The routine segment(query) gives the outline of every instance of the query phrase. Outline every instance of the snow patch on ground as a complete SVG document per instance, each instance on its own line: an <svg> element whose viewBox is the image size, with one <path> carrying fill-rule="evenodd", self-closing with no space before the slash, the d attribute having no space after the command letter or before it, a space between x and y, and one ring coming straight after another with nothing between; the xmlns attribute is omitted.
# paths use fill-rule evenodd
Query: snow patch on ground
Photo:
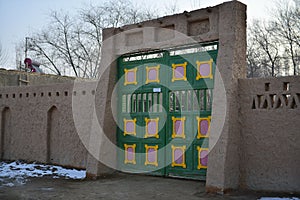
<svg viewBox="0 0 300 200"><path fill-rule="evenodd" d="M28 177L38 177L49 176L53 178L58 178L63 177L67 179L84 179L86 174L86 170L67 169L59 166L40 164L34 163L30 163L30 164L19 161L13 161L15 162L8 163L4 162L0 162L0 186L6 186L11 187L17 185L22 185L26 183Z"/></svg>

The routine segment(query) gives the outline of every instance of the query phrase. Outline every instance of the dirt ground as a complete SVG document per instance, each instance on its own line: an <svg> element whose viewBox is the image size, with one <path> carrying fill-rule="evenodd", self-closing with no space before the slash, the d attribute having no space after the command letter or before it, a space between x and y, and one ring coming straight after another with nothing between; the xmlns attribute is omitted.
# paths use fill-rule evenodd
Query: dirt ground
<svg viewBox="0 0 300 200"><path fill-rule="evenodd" d="M55 179L48 177L28 179L26 184L12 187L4 186L0 186L0 200L15 200L19 199L30 200L39 200L58 199L71 200L80 199L84 200L93 199L118 200L120 199L125 200L156 199L165 200L169 199L176 200L202 200L206 199L215 200L223 199L230 200L240 200L257 199L266 195L258 193L235 192L231 194L221 195L205 194L205 183L198 181L148 176L138 175L132 175L116 173L112 176L96 180L77 180Z"/></svg>

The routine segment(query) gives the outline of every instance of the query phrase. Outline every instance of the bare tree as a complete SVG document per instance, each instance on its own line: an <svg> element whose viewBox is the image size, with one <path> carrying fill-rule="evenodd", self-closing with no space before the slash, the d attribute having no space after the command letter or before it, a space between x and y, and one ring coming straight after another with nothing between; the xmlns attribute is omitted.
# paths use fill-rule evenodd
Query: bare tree
<svg viewBox="0 0 300 200"><path fill-rule="evenodd" d="M295 6L291 6L288 1L279 1L281 2L277 2L277 9L275 13L275 19L273 23L274 29L274 33L281 42L284 45L286 54L290 57L293 70L293 75L297 75L300 61L299 59L300 53L300 45L299 39L300 41L300 31L299 27L300 21L299 10L300 9Z"/></svg>
<svg viewBox="0 0 300 200"><path fill-rule="evenodd" d="M190 0L191 8L194 9L199 9L201 6L201 0Z"/></svg>
<svg viewBox="0 0 300 200"><path fill-rule="evenodd" d="M249 29L250 35L248 38L251 42L247 42L252 44L250 49L248 45L248 61L253 59L255 58L250 58L250 56L256 56L258 59L257 55L259 55L260 62L259 65L264 68L263 71L266 72L270 71L269 75L274 76L278 75L279 71L279 67L280 51L279 47L280 47L279 41L274 37L273 32L274 27L273 29L272 23L267 23L260 21L255 20L252 25ZM255 53L252 52L255 51Z"/></svg>
<svg viewBox="0 0 300 200"><path fill-rule="evenodd" d="M7 56L6 52L3 48L1 42L0 44L0 65L5 65L7 61Z"/></svg>
<svg viewBox="0 0 300 200"><path fill-rule="evenodd" d="M257 51L257 47L253 41L251 40L248 41L247 56L247 69L248 67L247 73L247 77L250 78L259 77L263 75L264 74L263 71L260 61L261 61L261 51Z"/></svg>
<svg viewBox="0 0 300 200"><path fill-rule="evenodd" d="M67 14L61 14L57 12L50 13L51 23L44 31L35 34L31 37L29 50L32 52L32 56L39 60L45 68L49 69L53 73L60 75L65 74L66 69L71 70L73 75L78 77L93 78L97 77L97 70L99 66L101 57L102 35L102 29L108 27L116 27L131 23L135 23L155 17L149 10L145 10L133 4L129 1L121 0L111 0L101 5L97 6L93 5L80 11L75 17L71 17Z"/></svg>
<svg viewBox="0 0 300 200"><path fill-rule="evenodd" d="M282 75L298 75L300 70L300 8L296 5L299 4L299 0L295 1L295 3L289 0L278 0L276 8L274 9L273 16L269 21L265 22L256 20L250 26L248 30L249 35L248 40L248 76L255 76L254 70L255 71L260 68L261 75L269 75L273 76ZM270 70L270 73L265 73Z"/></svg>
<svg viewBox="0 0 300 200"><path fill-rule="evenodd" d="M179 12L179 9L177 0L174 0L167 4L165 4L165 15L170 15L175 14Z"/></svg>
<svg viewBox="0 0 300 200"><path fill-rule="evenodd" d="M48 26L46 30L41 31L41 32L34 35L28 40L28 50L30 51L34 58L39 60L45 68L58 75L63 75L61 67L66 65L72 68L75 76L79 76L77 70L74 60L75 56L74 51L73 39L74 37L72 27L73 29L73 20L66 14L61 15L54 11L50 15L51 21L51 25Z"/></svg>

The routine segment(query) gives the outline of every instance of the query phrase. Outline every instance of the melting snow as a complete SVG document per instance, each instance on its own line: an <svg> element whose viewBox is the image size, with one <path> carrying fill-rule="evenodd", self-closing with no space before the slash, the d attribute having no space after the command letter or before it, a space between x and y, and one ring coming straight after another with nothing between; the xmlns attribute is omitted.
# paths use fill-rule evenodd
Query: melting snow
<svg viewBox="0 0 300 200"><path fill-rule="evenodd" d="M15 162L8 163L4 162L0 162L0 185L4 186L8 186L11 187L15 185L22 185L26 183L26 178L31 177L37 177L50 176L54 178L64 177L67 179L81 179L85 178L86 170L67 169L59 166L40 164L33 163L29 164L23 162L17 161L13 161Z"/></svg>

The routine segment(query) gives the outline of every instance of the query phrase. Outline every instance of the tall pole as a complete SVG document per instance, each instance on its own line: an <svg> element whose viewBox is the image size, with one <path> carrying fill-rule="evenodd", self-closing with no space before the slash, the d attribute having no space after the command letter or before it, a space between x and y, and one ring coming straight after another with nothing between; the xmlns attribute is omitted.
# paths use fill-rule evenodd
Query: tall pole
<svg viewBox="0 0 300 200"><path fill-rule="evenodd" d="M25 58L27 58L28 44L28 39L30 38L26 37L25 38Z"/></svg>

